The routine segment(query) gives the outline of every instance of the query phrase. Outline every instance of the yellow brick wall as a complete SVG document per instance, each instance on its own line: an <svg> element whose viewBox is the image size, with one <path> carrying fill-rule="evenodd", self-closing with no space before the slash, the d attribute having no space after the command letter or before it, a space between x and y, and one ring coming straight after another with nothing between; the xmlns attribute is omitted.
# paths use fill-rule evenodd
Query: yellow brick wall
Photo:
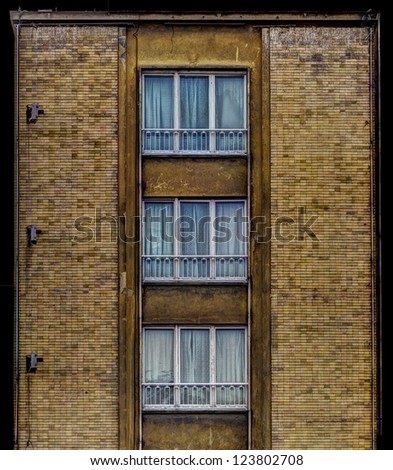
<svg viewBox="0 0 393 470"><path fill-rule="evenodd" d="M19 448L58 449L118 448L118 360L117 243L116 234L110 239L109 227L115 223L103 222L97 239L87 243L76 242L73 237L87 237L87 233L78 232L74 226L77 217L91 217L91 223L86 219L83 224L94 231L94 217L112 216L116 222L117 210L117 191L118 49L117 28L91 27L25 27L21 30L20 53L20 211L19 227L20 319L19 345L20 387L18 422ZM34 376L25 374L25 356L34 351L45 359ZM35 124L26 124L25 106L38 101L45 112ZM43 232L36 246L27 247L26 226L36 224Z"/></svg>
<svg viewBox="0 0 393 470"><path fill-rule="evenodd" d="M273 238L271 255L272 269L272 422L274 448L369 449L372 445L371 270L370 177L369 30L365 28L272 28L271 33L271 183L272 221L284 215L296 221L299 207L306 208L305 222L312 214L318 217L312 228L318 238L287 242ZM296 235L295 225L288 225L283 235Z"/></svg>
<svg viewBox="0 0 393 470"><path fill-rule="evenodd" d="M118 247L116 238L118 153L118 29L114 27L55 27L22 28L20 50L20 206L19 223L20 311L18 440L20 448L53 449L118 448ZM271 194L273 227L277 228L277 218L286 217L281 235L295 235L291 242L280 240L275 229L271 247L272 327L272 424L274 448L371 448L372 427L371 272L369 53L368 29L355 28L271 28ZM311 216L318 217L311 228L318 238L297 240L295 227L302 207L304 223ZM36 124L25 124L25 105L38 101L45 111ZM36 375L25 374L25 356L34 351L44 358ZM32 223L43 231L36 246L28 247L25 230ZM88 235L74 229L77 217L91 217L82 223L94 236L88 244L75 241ZM107 218L94 226L95 217Z"/></svg>

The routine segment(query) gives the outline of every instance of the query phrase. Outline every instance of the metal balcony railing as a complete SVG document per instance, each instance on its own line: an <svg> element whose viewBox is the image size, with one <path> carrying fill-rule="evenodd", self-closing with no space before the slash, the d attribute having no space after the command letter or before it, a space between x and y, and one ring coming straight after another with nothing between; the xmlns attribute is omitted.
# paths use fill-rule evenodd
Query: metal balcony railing
<svg viewBox="0 0 393 470"><path fill-rule="evenodd" d="M231 280L235 281L247 279L247 256L241 255L218 255L214 256L194 255L189 256L163 255L142 255L143 280L147 281L178 280Z"/></svg>
<svg viewBox="0 0 393 470"><path fill-rule="evenodd" d="M143 405L144 409L192 408L204 408L247 409L247 383L145 383L142 385L143 395Z"/></svg>
<svg viewBox="0 0 393 470"><path fill-rule="evenodd" d="M247 129L218 129L214 130L208 129L142 129L142 154L208 154L212 153L229 154L241 154L243 155L247 153Z"/></svg>

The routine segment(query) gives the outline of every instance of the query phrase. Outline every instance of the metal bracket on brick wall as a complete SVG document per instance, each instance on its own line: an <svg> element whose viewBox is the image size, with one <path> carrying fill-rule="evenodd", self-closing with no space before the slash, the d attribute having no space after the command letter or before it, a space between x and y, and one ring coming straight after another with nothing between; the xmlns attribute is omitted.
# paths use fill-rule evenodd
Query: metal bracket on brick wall
<svg viewBox="0 0 393 470"><path fill-rule="evenodd" d="M27 227L28 242L30 246L33 245L37 244L37 234L42 234L42 230L37 229L35 225L31 225Z"/></svg>
<svg viewBox="0 0 393 470"><path fill-rule="evenodd" d="M26 358L26 372L29 373L36 373L37 368L39 362L44 362L43 358L38 357L37 353L32 353L31 355L27 355Z"/></svg>
<svg viewBox="0 0 393 470"><path fill-rule="evenodd" d="M26 110L26 120L27 124L34 123L36 123L39 115L43 115L44 114L44 110L43 109L39 109L39 103L37 102L31 105L27 105Z"/></svg>

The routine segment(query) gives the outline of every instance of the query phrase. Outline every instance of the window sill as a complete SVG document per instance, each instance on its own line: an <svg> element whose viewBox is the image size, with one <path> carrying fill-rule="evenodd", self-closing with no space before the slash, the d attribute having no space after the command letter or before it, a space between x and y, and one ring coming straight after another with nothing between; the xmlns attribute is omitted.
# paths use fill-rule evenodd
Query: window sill
<svg viewBox="0 0 393 470"><path fill-rule="evenodd" d="M215 280L216 279L210 280L190 280L175 279L171 280L143 280L141 284L145 285L202 285L248 285L248 279L232 280L221 280L223 279Z"/></svg>
<svg viewBox="0 0 393 470"><path fill-rule="evenodd" d="M249 155L249 153L233 153L227 152L229 153L219 152L209 153L205 152L191 153L177 153L173 152L173 153L168 152L164 153L158 152L149 152L141 154L144 159L154 158L158 157L163 158L183 158L187 157L192 158L212 158L217 157L222 158L220 157L227 158L241 158L246 159Z"/></svg>
<svg viewBox="0 0 393 470"><path fill-rule="evenodd" d="M174 408L172 409L142 409L142 414L240 414L238 413L246 414L249 410L245 408L231 409L219 409L215 408L209 409L182 408Z"/></svg>

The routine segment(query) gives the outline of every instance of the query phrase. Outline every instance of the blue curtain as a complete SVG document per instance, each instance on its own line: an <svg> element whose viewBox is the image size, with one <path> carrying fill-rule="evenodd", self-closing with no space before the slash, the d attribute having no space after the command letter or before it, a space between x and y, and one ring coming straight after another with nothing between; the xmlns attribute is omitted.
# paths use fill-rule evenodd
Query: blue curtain
<svg viewBox="0 0 393 470"><path fill-rule="evenodd" d="M144 381L147 383L170 383L174 381L174 334L173 330L157 329L145 329L144 346Z"/></svg>
<svg viewBox="0 0 393 470"><path fill-rule="evenodd" d="M174 239L173 228L174 224L173 217L173 202L145 202L144 227L144 258L143 265L145 278L167 278L173 276L173 260L171 256L174 252ZM165 257L159 255L169 255Z"/></svg>
<svg viewBox="0 0 393 470"><path fill-rule="evenodd" d="M208 330L182 329L180 332L180 382L184 384L208 384L210 381L210 334ZM188 405L210 405L210 387L207 385L183 385L181 388L181 404Z"/></svg>
<svg viewBox="0 0 393 470"><path fill-rule="evenodd" d="M209 126L209 115L208 96L209 90L208 77L200 77L182 76L180 79L180 127L184 129L198 129L203 128L207 129Z"/></svg>
<svg viewBox="0 0 393 470"><path fill-rule="evenodd" d="M209 134L207 129L209 128L209 88L208 77L202 77L182 76L180 79L180 128L183 129L180 133L180 149L184 151L205 151L209 150Z"/></svg>
<svg viewBox="0 0 393 470"><path fill-rule="evenodd" d="M209 204L202 202L195 203L191 202L182 202L180 205L180 254L186 257L181 259L180 266L180 273L181 277L187 277L191 278L200 277L210 277L210 262L208 258L193 258L193 255L202 256L208 256L210 253L210 227Z"/></svg>
<svg viewBox="0 0 393 470"><path fill-rule="evenodd" d="M146 329L144 336L144 378L143 401L145 405L170 405L174 404L174 391L173 386L167 385L156 385L157 383L166 384L174 383L174 331L171 329Z"/></svg>
<svg viewBox="0 0 393 470"><path fill-rule="evenodd" d="M180 329L180 379L181 383L209 383L210 381L209 377L210 363L209 330L185 329Z"/></svg>
<svg viewBox="0 0 393 470"><path fill-rule="evenodd" d="M219 230L215 233L216 237L216 253L217 257L216 264L216 273L217 277L246 277L246 261L242 258L236 258L240 255L246 255L246 223L243 219L245 218L245 206L243 202L216 202L216 226ZM226 257L231 255L233 258Z"/></svg>
<svg viewBox="0 0 393 470"><path fill-rule="evenodd" d="M245 331L242 329L218 329L216 332L216 377L217 383L232 383L245 382Z"/></svg>
<svg viewBox="0 0 393 470"><path fill-rule="evenodd" d="M174 121L174 80L173 76L166 76L146 75L144 81L144 124L145 130L143 134L143 147L144 151L172 151L174 147L174 137L173 133Z"/></svg>
<svg viewBox="0 0 393 470"><path fill-rule="evenodd" d="M236 387L236 383L245 382L246 377L245 360L245 331L233 329L218 329L216 332L216 383L226 383L229 385L217 386L216 399L218 405L244 405L246 402L246 389L241 385Z"/></svg>
<svg viewBox="0 0 393 470"><path fill-rule="evenodd" d="M144 88L144 116L145 120L144 124L145 128L162 129L160 128L170 129L174 127L174 91L173 84L174 78L170 76L145 75Z"/></svg>
<svg viewBox="0 0 393 470"><path fill-rule="evenodd" d="M244 126L244 77L221 77L217 76L215 82L216 104L216 128L221 129L242 129Z"/></svg>

